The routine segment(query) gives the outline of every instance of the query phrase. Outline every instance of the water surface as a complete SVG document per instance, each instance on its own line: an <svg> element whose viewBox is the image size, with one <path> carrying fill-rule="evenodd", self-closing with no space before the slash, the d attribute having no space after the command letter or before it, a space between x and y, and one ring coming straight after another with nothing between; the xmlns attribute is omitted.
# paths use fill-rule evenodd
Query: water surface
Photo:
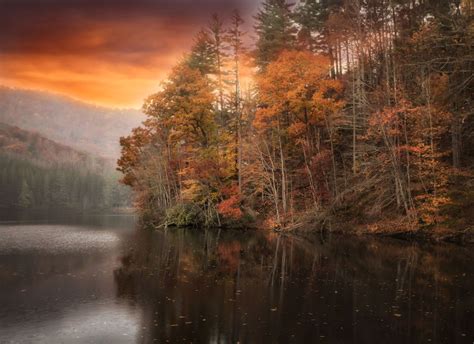
<svg viewBox="0 0 474 344"><path fill-rule="evenodd" d="M50 214L42 216L5 217L0 227L0 343L293 343L474 343L474 253L470 248L451 245L424 245L394 240L332 236L305 240L263 232L176 230L152 232L138 228L134 216L54 216Z"/></svg>

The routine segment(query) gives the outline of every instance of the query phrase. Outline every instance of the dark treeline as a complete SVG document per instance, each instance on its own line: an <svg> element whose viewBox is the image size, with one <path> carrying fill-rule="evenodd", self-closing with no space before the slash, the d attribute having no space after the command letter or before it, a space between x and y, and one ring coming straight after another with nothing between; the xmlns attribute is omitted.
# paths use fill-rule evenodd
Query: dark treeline
<svg viewBox="0 0 474 344"><path fill-rule="evenodd" d="M118 173L113 171L112 165L106 160L71 148L44 137L37 133L0 123L0 207L37 208L70 208L86 210L128 206L130 202L130 190L118 183Z"/></svg>
<svg viewBox="0 0 474 344"><path fill-rule="evenodd" d="M116 182L117 179L112 176L108 177L78 165L64 164L39 165L29 160L13 155L1 154L0 159L0 203L0 207L37 208L69 208L87 210L126 206L129 200L128 192Z"/></svg>
<svg viewBox="0 0 474 344"><path fill-rule="evenodd" d="M171 225L223 225L256 221L276 228L296 228L308 222L326 225L332 221L347 222L373 232L425 230L430 233L441 233L450 228L467 229L473 207L474 125L472 97L474 93L473 66L473 1L423 0L363 0L308 0L291 6L283 0L266 0L255 18L256 45L246 48L241 16L235 11L226 25L217 15L212 16L209 26L200 31L190 52L173 70L159 93L149 97L143 108L148 119L128 137L122 139L122 156L118 163L126 184L133 186L142 208ZM253 62L253 86L243 87L242 71L249 59Z"/></svg>

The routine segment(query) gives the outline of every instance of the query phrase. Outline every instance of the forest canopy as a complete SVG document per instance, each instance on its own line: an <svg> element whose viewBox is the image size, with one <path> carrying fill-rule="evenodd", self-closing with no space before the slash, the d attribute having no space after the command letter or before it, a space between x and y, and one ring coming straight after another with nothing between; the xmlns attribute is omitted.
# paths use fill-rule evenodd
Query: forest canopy
<svg viewBox="0 0 474 344"><path fill-rule="evenodd" d="M440 233L451 227L463 231L472 219L474 158L473 77L473 3L469 0L460 1L406 0L387 1L309 0L290 6L283 0L265 0L255 18L256 43L249 47L243 19L236 10L226 21L214 14L208 26L199 31L189 52L173 69L159 92L148 97L142 108L148 119L127 137L121 139L122 155L118 162L124 183L133 187L139 207L155 221L177 226L247 226L251 224L280 229L294 229L307 224L325 226L333 222L360 226L371 232L423 230ZM253 64L253 83L244 83L242 71L250 57Z"/></svg>

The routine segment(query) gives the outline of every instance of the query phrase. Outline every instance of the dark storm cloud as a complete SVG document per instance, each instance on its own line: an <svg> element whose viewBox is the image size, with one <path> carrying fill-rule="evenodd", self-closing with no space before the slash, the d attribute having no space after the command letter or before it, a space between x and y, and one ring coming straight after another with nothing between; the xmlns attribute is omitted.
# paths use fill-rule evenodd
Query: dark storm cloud
<svg viewBox="0 0 474 344"><path fill-rule="evenodd" d="M108 36L102 40L102 46L95 41L96 47L111 51L126 50L142 51L156 49L156 43L152 39L152 44L147 44L154 31L158 40L161 32L166 32L166 40L175 37L179 40L182 35L186 35L198 26L205 24L211 13L216 12L224 13L229 11L233 8L240 8L246 10L252 7L253 1L249 0L193 0L133 0L129 1L119 0L61 0L0 0L0 49L7 52L32 51L36 52L46 50L73 52L89 46L92 42L86 41L97 31ZM80 39L84 39L85 47L81 45Z"/></svg>

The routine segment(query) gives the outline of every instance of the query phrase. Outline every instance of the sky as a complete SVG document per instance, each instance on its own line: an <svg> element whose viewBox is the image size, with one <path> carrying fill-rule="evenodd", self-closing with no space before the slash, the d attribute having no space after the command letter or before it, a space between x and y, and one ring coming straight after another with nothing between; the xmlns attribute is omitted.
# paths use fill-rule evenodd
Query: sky
<svg viewBox="0 0 474 344"><path fill-rule="evenodd" d="M190 47L195 33L203 26L207 24L212 13L218 13L223 17L228 16L234 8L238 8L249 23L258 6L258 0L0 0L0 84L12 87L43 90L64 94L83 101L111 107L128 107L139 108L146 97L159 89L160 81L165 79L170 70Z"/></svg>

